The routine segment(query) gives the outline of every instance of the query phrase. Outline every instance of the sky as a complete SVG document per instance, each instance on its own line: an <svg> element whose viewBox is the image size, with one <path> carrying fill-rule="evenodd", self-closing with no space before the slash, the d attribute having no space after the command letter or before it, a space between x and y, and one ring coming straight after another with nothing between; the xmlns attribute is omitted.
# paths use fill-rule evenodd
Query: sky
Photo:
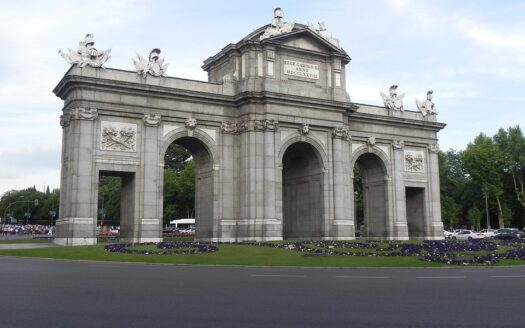
<svg viewBox="0 0 525 328"><path fill-rule="evenodd" d="M59 123L63 102L51 92L70 66L58 55L58 50L76 49L86 33L94 33L97 50L113 49L105 67L133 70L132 58L139 54L146 56L152 48L158 47L169 66L168 76L205 81L208 75L201 69L203 61L218 52L229 43L235 43L254 30L270 22L275 6L284 9L284 20L302 23L323 21L353 60L346 67L348 92L353 102L383 106L379 91L388 92L389 85L398 84L398 94L406 93L404 105L407 110L416 110L415 98L424 99L427 90L433 90L438 121L448 124L438 135L441 150L463 149L481 132L491 136L500 128L518 125L525 127L525 67L525 1L448 0L298 1L228 1L176 0L158 1L90 0L0 1L0 184L0 195L9 190L34 186L39 190L59 188L62 130Z"/></svg>

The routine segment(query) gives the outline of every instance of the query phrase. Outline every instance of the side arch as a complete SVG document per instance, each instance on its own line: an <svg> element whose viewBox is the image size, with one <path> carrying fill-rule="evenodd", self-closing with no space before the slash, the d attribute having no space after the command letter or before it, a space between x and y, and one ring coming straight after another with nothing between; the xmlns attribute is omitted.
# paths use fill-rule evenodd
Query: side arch
<svg viewBox="0 0 525 328"><path fill-rule="evenodd" d="M363 186L364 227L363 235L368 238L377 239L390 239L393 235L393 224L391 190L392 186L391 179L391 163L387 155L380 149L363 146L352 154L352 169L358 164Z"/></svg>

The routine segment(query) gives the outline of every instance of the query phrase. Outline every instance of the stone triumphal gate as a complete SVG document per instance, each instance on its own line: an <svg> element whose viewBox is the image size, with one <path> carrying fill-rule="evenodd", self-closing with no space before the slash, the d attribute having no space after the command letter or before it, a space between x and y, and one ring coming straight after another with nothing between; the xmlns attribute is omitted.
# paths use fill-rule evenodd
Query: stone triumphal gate
<svg viewBox="0 0 525 328"><path fill-rule="evenodd" d="M169 144L176 143L191 151L196 164L196 238L209 241L271 240L312 238L327 239L354 239L355 229L353 167L358 165L363 183L364 213L364 236L380 239L441 238L443 229L440 210L437 133L445 125L437 122L430 91L425 102L418 102L418 111L403 110L402 96L397 97L396 86L390 87L390 95L382 94L386 107L352 103L347 93L345 67L351 59L322 23L317 27L282 21L282 10L276 9L271 23L256 30L237 43L230 44L204 62L203 69L208 72L209 82L202 82L165 76L167 67L159 57L160 49L153 49L148 58L134 60L136 71L125 71L101 67L109 57L109 50L99 51L94 48L93 35L88 34L77 50L61 54L72 66L53 92L65 102L61 122L63 129L60 217L57 223L55 243L66 245L95 244L99 176L121 176L121 236L123 240L139 242L161 241L162 237L164 156Z"/></svg>

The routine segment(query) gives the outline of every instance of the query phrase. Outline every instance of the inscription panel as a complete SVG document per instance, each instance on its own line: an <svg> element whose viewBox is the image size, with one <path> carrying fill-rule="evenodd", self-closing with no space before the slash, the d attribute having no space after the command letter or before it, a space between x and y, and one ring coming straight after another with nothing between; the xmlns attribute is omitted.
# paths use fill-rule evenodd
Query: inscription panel
<svg viewBox="0 0 525 328"><path fill-rule="evenodd" d="M284 74L292 76L305 78L315 80L319 80L319 67L318 65L301 62L289 60L284 60Z"/></svg>

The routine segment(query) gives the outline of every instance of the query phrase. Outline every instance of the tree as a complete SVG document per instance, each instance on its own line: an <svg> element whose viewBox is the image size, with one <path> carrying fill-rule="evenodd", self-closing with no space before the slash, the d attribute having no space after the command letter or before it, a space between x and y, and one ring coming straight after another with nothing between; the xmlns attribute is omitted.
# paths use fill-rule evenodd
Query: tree
<svg viewBox="0 0 525 328"><path fill-rule="evenodd" d="M506 130L500 128L498 132L494 137L494 140L504 155L504 171L510 178L512 182L512 189L515 194L516 200L522 207L522 211L525 215L525 187L524 183L525 179L525 173L523 169L525 166L525 138L519 126L514 127L510 127ZM522 218L522 223L525 223L525 218Z"/></svg>
<svg viewBox="0 0 525 328"><path fill-rule="evenodd" d="M443 196L441 199L442 218L444 222L445 226L447 226L451 229L458 226L459 222L459 217L462 209L460 205L456 203L452 197L448 196Z"/></svg>
<svg viewBox="0 0 525 328"><path fill-rule="evenodd" d="M504 228L503 213L501 199L504 189L503 183L504 163L504 157L499 147L495 144L491 138L482 133L475 138L474 143L469 143L466 150L462 153L462 159L467 171L475 185L481 190L485 190L495 198L497 207L499 223L500 228Z"/></svg>
<svg viewBox="0 0 525 328"><path fill-rule="evenodd" d="M194 216L195 208L195 162L191 159L191 155L188 150L177 144L171 144L168 148L165 158L164 183L164 194L163 223L167 224L170 220Z"/></svg>
<svg viewBox="0 0 525 328"><path fill-rule="evenodd" d="M477 208L475 207L468 210L467 218L470 225L475 230L479 231L480 229L480 225L482 214L480 210Z"/></svg>

